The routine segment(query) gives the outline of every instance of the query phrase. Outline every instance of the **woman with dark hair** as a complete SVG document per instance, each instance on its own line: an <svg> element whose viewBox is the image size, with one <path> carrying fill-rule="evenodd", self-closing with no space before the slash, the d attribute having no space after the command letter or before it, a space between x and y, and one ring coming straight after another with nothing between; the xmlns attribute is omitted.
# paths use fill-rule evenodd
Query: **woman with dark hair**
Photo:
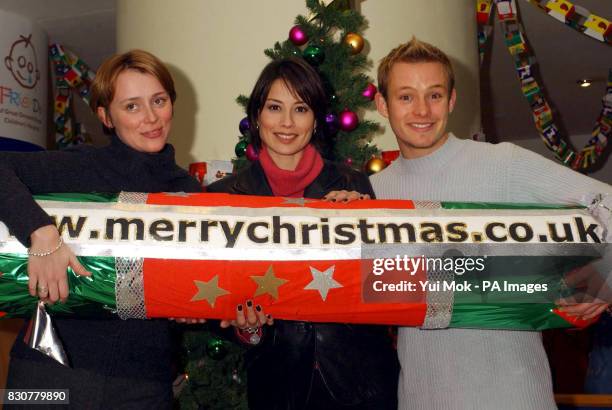
<svg viewBox="0 0 612 410"><path fill-rule="evenodd" d="M201 190L199 183L175 163L173 147L167 143L173 116L173 104L176 98L173 80L165 65L149 52L133 50L110 58L100 66L91 89L90 106L111 136L110 145L100 148L84 146L66 150L31 153L0 152L0 219L7 224L11 232L29 249L28 270L30 294L50 303L60 302L68 298L68 275L90 275L62 239L50 216L34 201L32 194L59 192L118 192L123 191L146 192L197 192ZM70 408L104 409L123 408L137 409L172 408L172 352L168 320L139 320L58 318L53 322L72 367L65 367L23 343L25 328L12 348L7 387L13 389L69 389Z"/></svg>
<svg viewBox="0 0 612 410"><path fill-rule="evenodd" d="M398 363L388 329L384 326L297 322L276 320L272 326L266 327L263 337L251 339L255 344L247 353L247 360L249 408L257 410L331 409L376 410L396 409ZM206 191L250 195L321 198L332 192L333 199L355 197L353 191L374 196L367 177L345 166L325 161L320 154L323 134L319 126L325 124L326 96L319 76L315 70L301 59L290 58L271 62L263 70L252 91L247 109L251 127L252 142L259 150L259 159L242 172L210 185ZM249 316L254 317L250 300L247 304Z"/></svg>

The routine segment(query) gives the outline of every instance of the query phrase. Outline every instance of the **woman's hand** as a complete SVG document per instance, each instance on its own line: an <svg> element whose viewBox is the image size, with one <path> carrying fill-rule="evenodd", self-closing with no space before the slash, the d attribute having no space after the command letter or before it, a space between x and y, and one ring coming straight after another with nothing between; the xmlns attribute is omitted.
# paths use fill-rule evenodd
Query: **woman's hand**
<svg viewBox="0 0 612 410"><path fill-rule="evenodd" d="M340 191L332 191L327 194L322 198L324 201L337 202L351 202L356 200L360 200L371 199L369 194L362 194L356 191L338 190Z"/></svg>
<svg viewBox="0 0 612 410"><path fill-rule="evenodd" d="M67 277L67 268L71 267L77 275L90 276L92 275L82 266L70 248L62 243L57 229L52 224L36 229L30 236L31 242L28 261L29 291L32 296L37 296L44 302L53 303L59 301L64 302L68 297L69 291Z"/></svg>
<svg viewBox="0 0 612 410"><path fill-rule="evenodd" d="M261 306L257 304L254 308L252 301L248 300L246 303L246 314L242 304L238 305L236 309L236 320L222 320L220 324L221 328L226 328L230 326L233 326L240 330L245 330L251 328L257 328L266 325L273 325L274 320L270 315L266 315Z"/></svg>
<svg viewBox="0 0 612 410"><path fill-rule="evenodd" d="M241 342L251 345L256 345L260 343L263 336L263 325L273 325L273 319L270 315L266 315L261 306L257 304L253 310L253 304L251 300L247 300L246 305L246 316L243 305L238 305L236 309L236 320L225 320L221 321L220 325L222 328L226 328L230 326L234 326L236 335Z"/></svg>

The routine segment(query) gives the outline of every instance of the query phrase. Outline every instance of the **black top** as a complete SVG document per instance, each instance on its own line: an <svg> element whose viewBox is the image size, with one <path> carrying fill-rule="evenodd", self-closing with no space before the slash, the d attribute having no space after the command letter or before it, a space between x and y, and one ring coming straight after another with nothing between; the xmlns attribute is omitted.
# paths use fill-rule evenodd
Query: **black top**
<svg viewBox="0 0 612 410"><path fill-rule="evenodd" d="M110 145L100 148L84 146L66 150L30 153L0 152L0 218L23 245L29 246L29 236L35 229L52 223L50 217L33 201L32 194L59 192L118 192L123 191L146 192L201 192L199 183L175 163L173 146L167 144L160 153L151 154L135 151L113 135ZM74 369L83 369L110 376L169 381L171 377L171 348L168 320L121 320L117 319L93 320L70 318L54 318L54 324ZM13 347L12 355L23 359L49 363L49 358L30 348L22 341L23 331Z"/></svg>
<svg viewBox="0 0 612 410"><path fill-rule="evenodd" d="M301 409L306 405L315 372L319 372L327 392L340 403L350 405L369 403L378 409L396 409L397 383L399 365L387 326L316 323L275 320L274 326L265 329L265 334L261 343L247 352L249 409ZM374 196L368 177L345 166L325 161L323 169L314 181L305 189L304 198L321 198L329 192L335 190L356 191ZM211 184L206 188L209 192L274 196L260 163L255 162L242 172Z"/></svg>
<svg viewBox="0 0 612 410"><path fill-rule="evenodd" d="M105 192L114 193L122 191L141 192L199 192L201 188L197 181L175 163L173 146L167 144L160 153L152 154L135 151L113 135L110 145L102 148L83 146L61 151L33 152L24 153L16 152L0 152L0 220L6 223L11 231L23 245L29 246L29 235L38 228L52 223L50 217L32 200L32 194L67 192L83 193L96 192Z"/></svg>
<svg viewBox="0 0 612 410"><path fill-rule="evenodd" d="M328 161L324 161L324 165L320 173L311 184L306 187L304 193L304 198L320 199L332 190L354 190L363 194L369 194L373 199L375 196L367 177L364 175L344 165L333 163ZM255 162L246 169L239 173L215 182L206 188L206 192L220 192L233 194L250 195L275 196L274 195L263 170L259 162Z"/></svg>

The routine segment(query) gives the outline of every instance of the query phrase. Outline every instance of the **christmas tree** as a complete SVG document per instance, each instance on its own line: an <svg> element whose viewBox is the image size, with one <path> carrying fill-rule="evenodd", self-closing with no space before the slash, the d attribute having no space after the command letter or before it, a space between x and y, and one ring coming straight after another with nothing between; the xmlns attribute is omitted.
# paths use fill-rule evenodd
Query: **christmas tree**
<svg viewBox="0 0 612 410"><path fill-rule="evenodd" d="M359 119L364 110L373 108L373 100L377 90L371 79L364 72L372 65L362 51L366 42L361 34L366 27L365 18L351 6L351 0L334 0L328 6L317 0L307 0L306 4L312 17L300 15L296 17L294 26L290 29L288 39L281 43L277 42L273 48L265 50L265 54L273 60L291 57L301 57L318 70L328 95L329 105L325 128L327 146L323 156L332 160L345 163L353 168L373 172L378 171L382 160L372 157L378 154L378 149L371 142L372 136L379 128L378 123ZM241 134L235 148L237 158L233 161L237 171L257 158L257 150L250 144L249 123L246 117L240 121L239 127ZM245 109L248 102L248 97L241 95L237 100Z"/></svg>
<svg viewBox="0 0 612 410"><path fill-rule="evenodd" d="M184 374L175 381L175 395L178 395L178 403L182 410L247 410L246 387L246 376L243 365L243 356L245 348L239 344L232 341L232 328L225 332L219 329L218 321L212 321L204 325L190 326L183 331L183 342Z"/></svg>
<svg viewBox="0 0 612 410"><path fill-rule="evenodd" d="M377 90L372 81L364 72L371 65L362 51L366 42L361 34L367 25L364 17L352 7L350 0L335 0L328 4L315 0L307 0L306 4L310 12L310 17L300 15L296 17L295 24L289 31L288 39L264 51L272 59L300 56L317 69L325 86L329 101L329 108L325 128L327 148L323 155L332 160L341 161L354 168L375 172L384 167L382 159L374 157L379 151L370 141L380 125L359 118L365 109L373 109L373 99ZM246 409L246 378L242 358L245 348L231 341L231 337L224 338L210 328L188 329L184 335L185 372L183 382L176 382L181 387L179 402L182 409ZM250 145L249 124L245 117L239 124L241 135L235 149L237 157L234 162L236 169L241 168L257 158L257 151ZM240 96L237 101L246 108L248 97Z"/></svg>

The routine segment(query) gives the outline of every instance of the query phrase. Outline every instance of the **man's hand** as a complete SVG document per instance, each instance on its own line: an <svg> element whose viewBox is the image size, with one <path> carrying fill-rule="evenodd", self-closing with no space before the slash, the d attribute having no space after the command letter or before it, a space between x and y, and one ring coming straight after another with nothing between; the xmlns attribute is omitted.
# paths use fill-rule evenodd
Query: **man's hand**
<svg viewBox="0 0 612 410"><path fill-rule="evenodd" d="M585 320L589 320L594 318L606 311L611 304L602 302L598 303L589 302L591 303L566 303L562 302L558 305L560 306L559 310L568 314L568 315L575 316L579 319Z"/></svg>

